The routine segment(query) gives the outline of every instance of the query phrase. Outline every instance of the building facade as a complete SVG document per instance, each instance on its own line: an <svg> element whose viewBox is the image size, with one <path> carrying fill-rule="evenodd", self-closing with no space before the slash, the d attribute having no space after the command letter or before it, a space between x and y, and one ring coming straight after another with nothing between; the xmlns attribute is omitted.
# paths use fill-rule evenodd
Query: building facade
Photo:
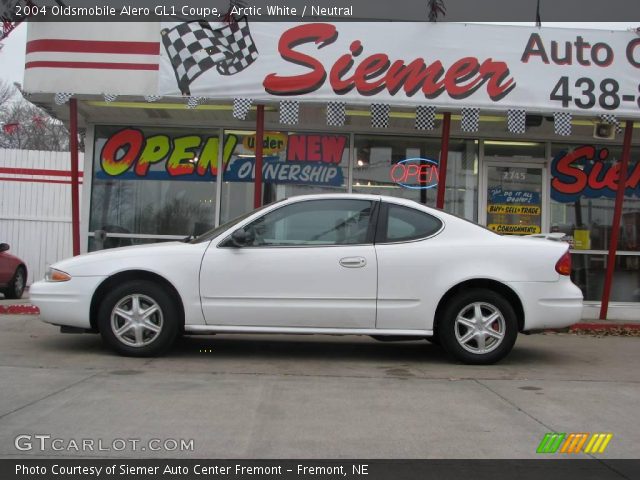
<svg viewBox="0 0 640 480"><path fill-rule="evenodd" d="M198 234L253 209L257 205L296 195L327 192L372 193L404 197L451 212L502 234L518 235L563 232L572 245L573 279L585 295L585 317L596 317L606 280L621 161L628 152L628 169L610 297L610 317L635 318L640 310L640 123L633 123L640 115L640 38L632 32L617 32L417 23L251 24L240 18L236 23L214 27L216 34L194 44L200 33L196 24L29 24L25 88L31 99L64 120L69 119L69 100L76 102L80 127L86 132L81 244L82 251L179 239ZM624 125L636 131L625 151ZM256 164L263 174L256 179Z"/></svg>

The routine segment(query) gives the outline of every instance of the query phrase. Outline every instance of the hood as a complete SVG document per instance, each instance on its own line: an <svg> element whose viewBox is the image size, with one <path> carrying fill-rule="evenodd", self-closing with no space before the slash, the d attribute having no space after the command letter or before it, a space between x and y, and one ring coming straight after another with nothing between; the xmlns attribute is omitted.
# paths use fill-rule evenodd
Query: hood
<svg viewBox="0 0 640 480"><path fill-rule="evenodd" d="M189 244L177 241L122 247L98 251L89 253L66 259L51 265L54 268L76 276L91 275L107 275L116 268L117 264L125 263L133 267L137 264L145 266L147 270L152 270L154 265L153 259L172 257L181 257L183 253L192 253L196 248L203 251L203 245L206 249L206 244Z"/></svg>

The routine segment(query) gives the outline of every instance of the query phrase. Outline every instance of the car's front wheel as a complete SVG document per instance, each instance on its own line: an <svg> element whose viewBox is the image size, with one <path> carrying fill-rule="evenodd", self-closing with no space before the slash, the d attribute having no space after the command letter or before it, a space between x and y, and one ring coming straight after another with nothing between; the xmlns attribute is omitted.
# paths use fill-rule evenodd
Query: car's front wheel
<svg viewBox="0 0 640 480"><path fill-rule="evenodd" d="M114 289L106 295L100 305L98 316L98 324L100 332L105 342L119 353L123 355L144 357L157 355L163 353L172 346L179 332L179 313L174 300L166 289L154 283L147 281L129 281Z"/></svg>
<svg viewBox="0 0 640 480"><path fill-rule="evenodd" d="M447 304L438 325L438 338L447 352L458 360L468 364L489 364L497 362L506 356L512 349L518 333L518 324L516 315L512 306L506 299L494 291L485 289L473 289L455 296Z"/></svg>

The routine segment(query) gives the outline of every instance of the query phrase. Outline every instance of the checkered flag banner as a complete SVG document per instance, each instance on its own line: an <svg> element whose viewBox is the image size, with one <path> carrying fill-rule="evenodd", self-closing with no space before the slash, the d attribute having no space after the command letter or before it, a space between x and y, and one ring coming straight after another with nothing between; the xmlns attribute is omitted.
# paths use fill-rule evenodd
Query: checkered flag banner
<svg viewBox="0 0 640 480"><path fill-rule="evenodd" d="M474 108L470 107L468 108L462 108L461 113L461 130L467 132L477 132L479 127L479 108Z"/></svg>
<svg viewBox="0 0 640 480"><path fill-rule="evenodd" d="M327 114L327 125L332 126L344 126L345 122L346 112L346 103L339 101L332 101L327 104L326 116Z"/></svg>
<svg viewBox="0 0 640 480"><path fill-rule="evenodd" d="M298 124L299 116L299 101L285 100L280 102L279 115L279 119L281 124L292 125Z"/></svg>
<svg viewBox="0 0 640 480"><path fill-rule="evenodd" d="M609 114L601 114L600 117L600 121L615 126L615 132L617 133L621 133L623 129L619 121L615 115Z"/></svg>
<svg viewBox="0 0 640 480"><path fill-rule="evenodd" d="M572 117L571 113L567 112L554 112L554 126L555 134L563 136L570 136L572 131Z"/></svg>
<svg viewBox="0 0 640 480"><path fill-rule="evenodd" d="M220 75L233 75L239 73L253 63L258 57L258 51L251 36L246 16L217 28L213 28L207 21L191 21L180 24L170 29L162 29L162 41L175 73L178 86L183 95L190 95L190 84L203 73L214 67Z"/></svg>
<svg viewBox="0 0 640 480"><path fill-rule="evenodd" d="M114 94L104 94L103 97L104 97L104 101L108 103L114 102L116 100L118 96Z"/></svg>
<svg viewBox="0 0 640 480"><path fill-rule="evenodd" d="M390 106L387 104L377 104L373 103L375 104L371 104L371 124L373 128L388 128L389 122Z"/></svg>
<svg viewBox="0 0 640 480"><path fill-rule="evenodd" d="M58 105L63 105L68 102L71 97L72 99L73 93L72 93L59 92L55 94L54 100L57 106Z"/></svg>
<svg viewBox="0 0 640 480"><path fill-rule="evenodd" d="M432 130L435 128L436 108L435 106L428 106L422 105L416 107L415 129L420 130Z"/></svg>
<svg viewBox="0 0 640 480"><path fill-rule="evenodd" d="M148 103L152 103L156 102L162 98L162 96L156 95L146 95L144 98Z"/></svg>
<svg viewBox="0 0 640 480"><path fill-rule="evenodd" d="M510 133L519 134L524 134L526 131L526 111L523 109L507 109L507 128Z"/></svg>
<svg viewBox="0 0 640 480"><path fill-rule="evenodd" d="M234 98L233 109L233 117L240 120L245 120L248 113L252 105L253 101L252 99L244 98Z"/></svg>
<svg viewBox="0 0 640 480"><path fill-rule="evenodd" d="M187 108L192 109L196 108L200 104L204 103L205 99L205 97L199 96L189 96L187 102Z"/></svg>

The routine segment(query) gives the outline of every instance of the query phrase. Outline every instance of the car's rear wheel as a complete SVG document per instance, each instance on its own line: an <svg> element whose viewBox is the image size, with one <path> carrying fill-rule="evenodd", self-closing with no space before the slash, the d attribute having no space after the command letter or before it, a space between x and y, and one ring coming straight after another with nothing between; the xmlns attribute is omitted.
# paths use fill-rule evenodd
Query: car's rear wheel
<svg viewBox="0 0 640 480"><path fill-rule="evenodd" d="M5 298L10 299L20 299L23 295L26 284L26 271L23 266L19 266L16 270L12 279L10 283L7 288L3 291Z"/></svg>
<svg viewBox="0 0 640 480"><path fill-rule="evenodd" d="M512 349L516 339L518 330L517 318L513 308L509 302L496 292L485 289L473 289L453 297L447 304L438 325L438 336L443 346L447 352L461 362L469 364L489 364L497 362L506 356Z"/></svg>
<svg viewBox="0 0 640 480"><path fill-rule="evenodd" d="M178 309L171 295L163 287L148 281L130 281L114 289L106 295L100 305L98 316L98 324L100 332L105 342L119 353L123 355L144 357L158 355L168 350L173 344L178 335L180 323Z"/></svg>

